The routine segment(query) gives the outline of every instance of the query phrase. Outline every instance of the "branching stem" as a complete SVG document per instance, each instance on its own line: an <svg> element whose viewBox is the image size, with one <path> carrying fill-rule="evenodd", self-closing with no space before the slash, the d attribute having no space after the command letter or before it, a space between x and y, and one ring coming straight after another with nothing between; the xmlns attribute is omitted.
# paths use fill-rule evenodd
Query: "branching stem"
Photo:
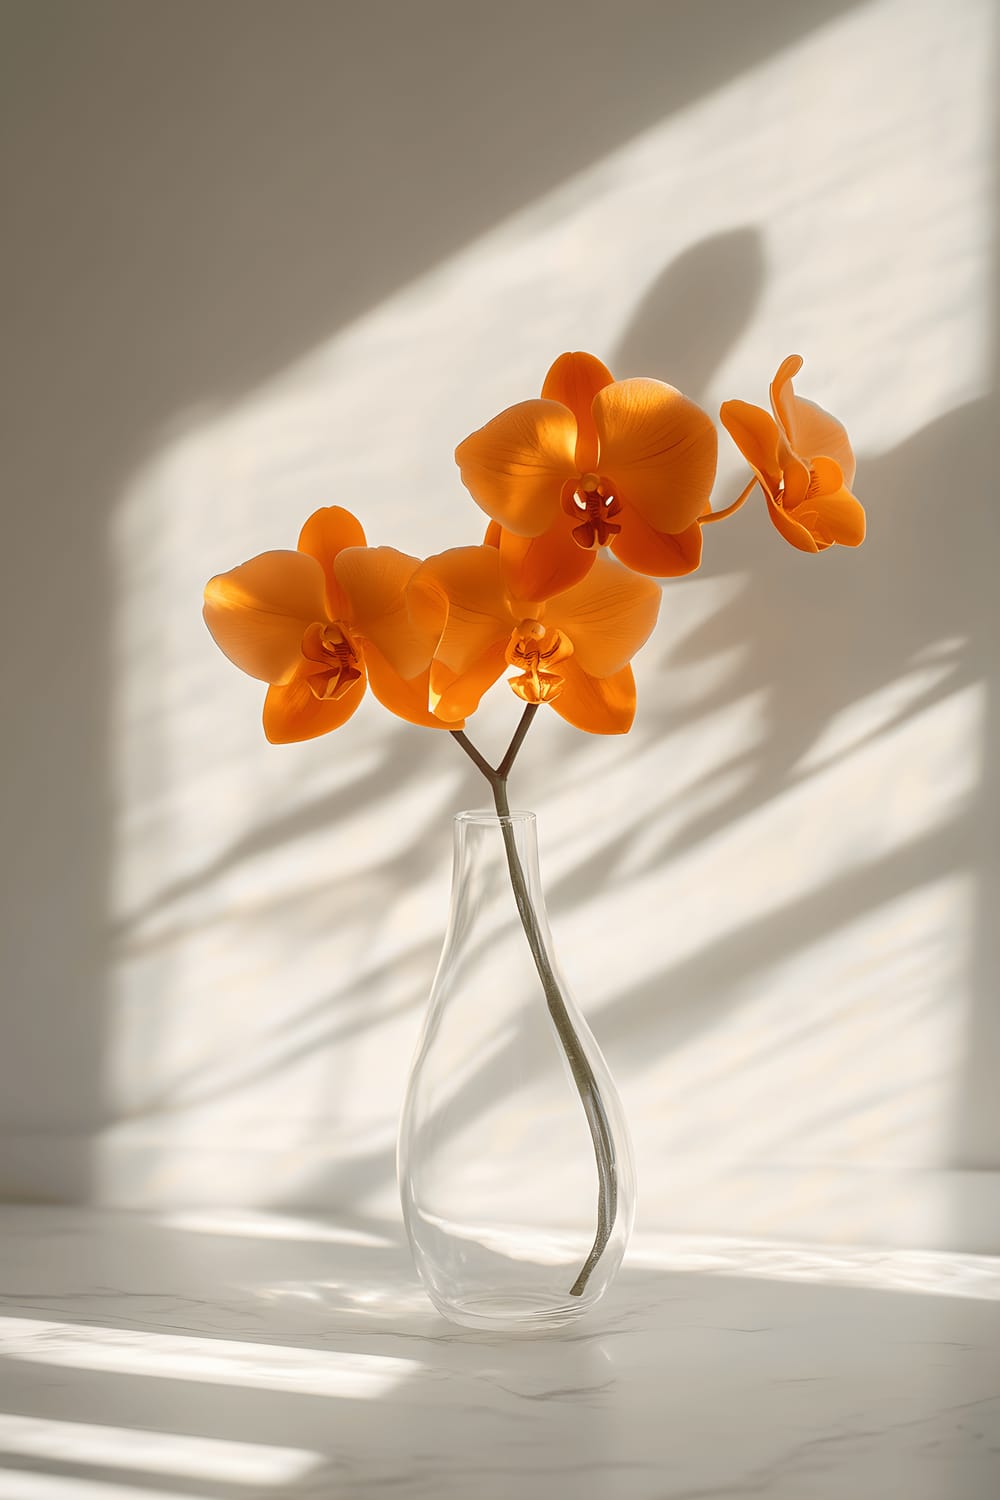
<svg viewBox="0 0 1000 1500"><path fill-rule="evenodd" d="M584 1109L594 1147L598 1177L597 1228L594 1243L569 1293L573 1296L581 1295L609 1240L617 1214L617 1171L613 1138L595 1075L575 1030L548 955L517 848L507 794L507 781L515 760L539 706L528 703L503 758L496 768L492 768L462 730L450 732L489 783L501 827L511 883L520 919L545 996L547 1006Z"/></svg>

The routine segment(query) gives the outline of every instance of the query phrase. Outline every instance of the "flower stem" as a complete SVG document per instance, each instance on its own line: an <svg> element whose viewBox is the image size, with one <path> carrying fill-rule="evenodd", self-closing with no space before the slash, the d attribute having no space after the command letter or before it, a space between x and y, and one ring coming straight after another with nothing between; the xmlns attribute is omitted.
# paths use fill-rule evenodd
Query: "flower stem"
<svg viewBox="0 0 1000 1500"><path fill-rule="evenodd" d="M745 488L734 503L722 510L711 512L698 518L702 526L720 521L727 518L741 508L748 498L759 481L755 473Z"/></svg>
<svg viewBox="0 0 1000 1500"><path fill-rule="evenodd" d="M450 731L489 782L501 827L513 892L520 918L543 990L550 1016L565 1055L586 1116L594 1148L598 1177L597 1229L593 1245L569 1293L580 1297L607 1244L617 1215L617 1172L613 1138L596 1078L573 1025L549 958L517 849L507 794L507 781L511 769L539 705L527 705L506 753L494 770L462 731Z"/></svg>

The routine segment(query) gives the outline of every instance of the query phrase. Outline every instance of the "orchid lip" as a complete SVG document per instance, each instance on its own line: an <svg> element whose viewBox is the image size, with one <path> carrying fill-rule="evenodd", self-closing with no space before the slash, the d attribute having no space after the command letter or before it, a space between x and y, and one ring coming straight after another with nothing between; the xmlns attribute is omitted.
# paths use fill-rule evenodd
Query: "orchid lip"
<svg viewBox="0 0 1000 1500"><path fill-rule="evenodd" d="M340 699L363 675L361 654L342 622L315 621L308 628L303 637L301 651L306 664L305 675L309 688L314 697L323 700Z"/></svg>
<svg viewBox="0 0 1000 1500"><path fill-rule="evenodd" d="M581 477L572 491L564 495L563 507L567 514L577 521L571 533L578 546L586 550L591 550L608 545L612 538L620 533L622 525L613 519L621 513L622 505L610 480L589 472Z"/></svg>
<svg viewBox="0 0 1000 1500"><path fill-rule="evenodd" d="M511 633L505 654L508 664L516 668L521 675L510 680L511 689L526 702L533 703L551 702L562 692L564 685L563 675L558 669L559 665L573 654L573 642L559 629L548 630L537 618L520 621Z"/></svg>

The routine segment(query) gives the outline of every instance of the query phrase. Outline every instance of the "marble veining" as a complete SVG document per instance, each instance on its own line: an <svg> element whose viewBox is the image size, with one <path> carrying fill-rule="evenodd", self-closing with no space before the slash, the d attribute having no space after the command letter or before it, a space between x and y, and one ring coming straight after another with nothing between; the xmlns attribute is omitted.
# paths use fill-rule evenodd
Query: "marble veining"
<svg viewBox="0 0 1000 1500"><path fill-rule="evenodd" d="M639 1236L612 1293L591 1318L549 1338L507 1339L452 1327L426 1302L395 1224L260 1214L132 1214L12 1205L0 1211L0 1500L160 1500L196 1496L212 1500L315 1500L384 1496L404 1500L838 1500L995 1500L1000 1493L1000 1258L946 1253L815 1247L688 1236Z"/></svg>

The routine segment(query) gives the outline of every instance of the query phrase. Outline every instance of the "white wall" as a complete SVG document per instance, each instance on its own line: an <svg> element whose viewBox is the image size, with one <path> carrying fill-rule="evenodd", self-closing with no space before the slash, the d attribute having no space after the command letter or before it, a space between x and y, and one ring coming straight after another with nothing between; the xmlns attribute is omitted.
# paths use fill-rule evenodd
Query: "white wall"
<svg viewBox="0 0 1000 1500"><path fill-rule="evenodd" d="M202 1202L313 1205L392 1216L395 1120L446 913L451 813L484 797L450 741L390 720L371 701L337 736L302 747L268 747L259 731L260 688L228 667L200 624L200 590L208 575L293 538L312 508L337 501L362 514L372 540L423 553L478 538L481 523L450 460L455 442L501 407L534 392L550 359L567 346L593 349L617 372L667 378L714 411L728 395L760 400L781 356L798 350L808 361L798 387L841 415L854 437L871 534L862 551L806 558L784 547L757 505L709 533L701 573L667 587L658 634L639 662L640 714L628 740L586 740L549 716L534 728L518 769L515 801L536 807L559 952L621 1085L636 1139L646 1225L996 1248L1000 1240L995 808L996 686L992 135L996 43L989 0L781 0L688 4L575 5L146 3L5 5L6 323L6 744L1 1193L162 1205ZM499 747L516 709L499 689L478 738ZM718 504L742 487L740 463L724 443Z"/></svg>

